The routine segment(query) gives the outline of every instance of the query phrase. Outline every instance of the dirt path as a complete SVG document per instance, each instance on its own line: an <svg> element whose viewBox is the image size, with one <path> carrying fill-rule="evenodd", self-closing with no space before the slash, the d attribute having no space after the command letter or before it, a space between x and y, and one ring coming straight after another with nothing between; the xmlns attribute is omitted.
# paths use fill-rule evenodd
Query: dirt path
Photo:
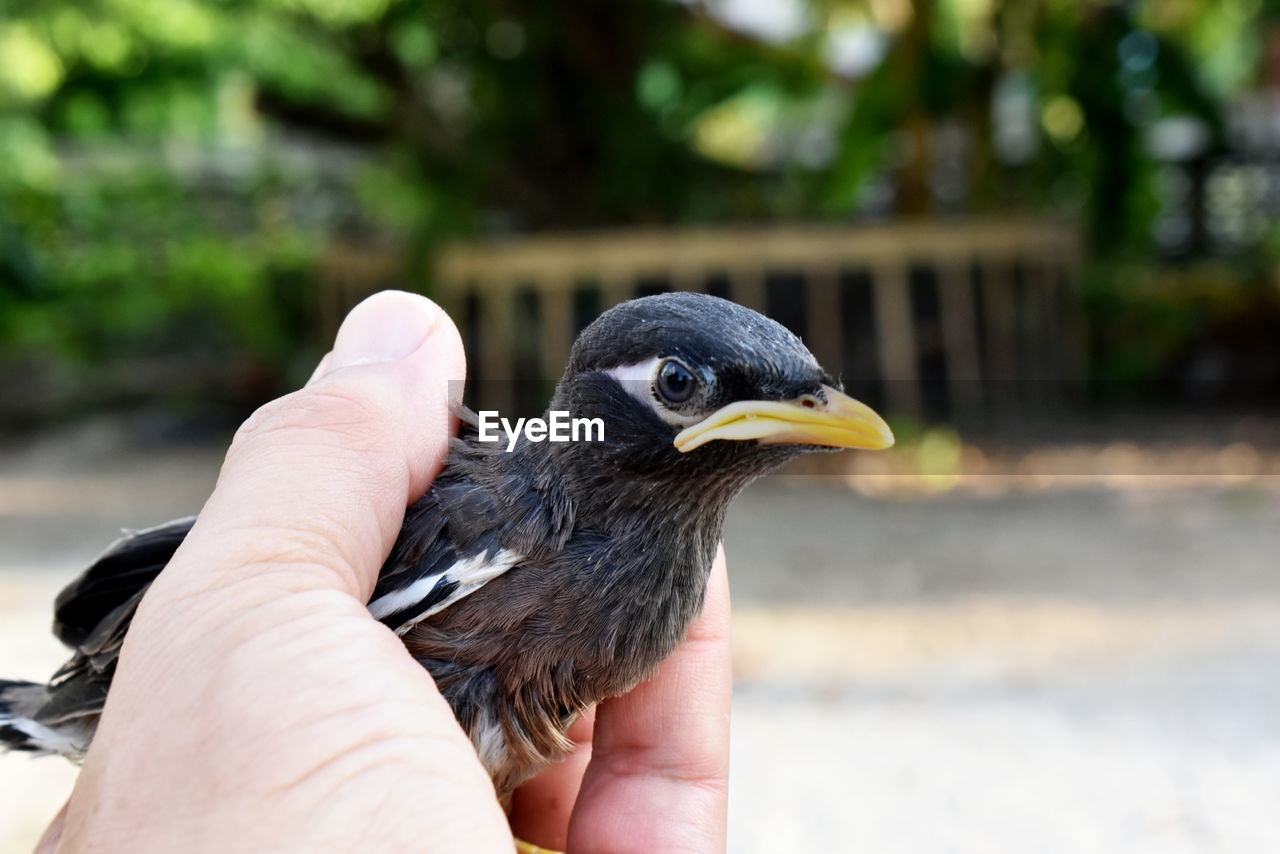
<svg viewBox="0 0 1280 854"><path fill-rule="evenodd" d="M735 702L730 850L740 852L819 851L938 852L1251 852L1280 849L1280 607L1280 490L1272 480L1157 488L1012 491L917 498L869 498L834 483L783 478L756 486L733 507L726 533L735 597ZM42 677L58 664L60 651L47 633L49 603L57 589L124 526L148 524L197 509L215 478L219 451L211 445L139 450L107 427L8 449L0 458L0 675ZM26 851L68 790L75 771L60 761L0 756L0 852Z"/></svg>

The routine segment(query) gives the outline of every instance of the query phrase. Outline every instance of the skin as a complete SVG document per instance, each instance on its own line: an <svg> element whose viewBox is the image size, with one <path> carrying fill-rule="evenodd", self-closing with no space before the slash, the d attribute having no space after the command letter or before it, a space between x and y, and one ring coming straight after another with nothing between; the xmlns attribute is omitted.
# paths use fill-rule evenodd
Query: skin
<svg viewBox="0 0 1280 854"><path fill-rule="evenodd" d="M516 791L508 824L485 772L427 672L411 659L395 634L368 616L365 605L409 503L427 489L442 465L452 425L446 402L448 381L464 375L463 353L457 330L436 305L421 297L391 291L372 297L348 315L333 347L304 389L265 405L241 427L227 455L217 485L186 541L144 599L130 629L100 725L72 795L36 850L51 851L512 851L512 832L537 845L580 852L725 850L730 680L728 588L722 553L712 574L706 606L685 642L652 679L626 695L603 703L573 729L577 752Z"/></svg>

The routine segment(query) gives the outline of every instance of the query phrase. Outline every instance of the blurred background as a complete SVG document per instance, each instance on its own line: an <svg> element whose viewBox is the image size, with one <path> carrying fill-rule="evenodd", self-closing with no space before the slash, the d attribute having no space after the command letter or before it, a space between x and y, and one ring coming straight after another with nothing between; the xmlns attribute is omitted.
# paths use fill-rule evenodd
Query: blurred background
<svg viewBox="0 0 1280 854"><path fill-rule="evenodd" d="M891 453L823 456L752 488L733 508L725 535L736 586L736 678L731 851L1280 851L1280 575L1280 4L1258 0L621 0L607 4L512 0L6 0L0 4L0 674L44 679L60 661L46 626L53 594L119 531L199 510L232 429L257 404L301 384L351 304L385 286L422 291L448 307L468 343L470 402L524 415L541 410L578 329L618 300L668 290L704 290L762 310L794 329L850 391L886 412L901 440ZM0 851L26 851L68 790L75 771L59 761L0 757Z"/></svg>

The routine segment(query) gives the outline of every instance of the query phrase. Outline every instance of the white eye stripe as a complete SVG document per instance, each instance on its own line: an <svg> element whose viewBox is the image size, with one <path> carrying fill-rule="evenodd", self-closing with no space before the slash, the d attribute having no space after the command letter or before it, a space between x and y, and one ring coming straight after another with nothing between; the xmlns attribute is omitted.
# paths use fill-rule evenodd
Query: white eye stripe
<svg viewBox="0 0 1280 854"><path fill-rule="evenodd" d="M668 408L653 394L658 368L667 357L654 357L635 364L617 366L604 371L622 386L628 393L651 408L663 421L674 426L686 427L699 422L703 417L695 413L679 413Z"/></svg>
<svg viewBox="0 0 1280 854"><path fill-rule="evenodd" d="M653 385L658 365L662 360L659 356L645 361L629 365L617 366L604 371L610 376L625 390L634 397L642 402L649 403L653 401Z"/></svg>

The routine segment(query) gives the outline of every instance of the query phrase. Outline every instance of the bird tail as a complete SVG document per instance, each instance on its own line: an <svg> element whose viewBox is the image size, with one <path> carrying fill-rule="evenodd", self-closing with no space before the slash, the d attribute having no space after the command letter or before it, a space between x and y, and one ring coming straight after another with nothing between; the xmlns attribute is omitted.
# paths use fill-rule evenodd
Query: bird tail
<svg viewBox="0 0 1280 854"><path fill-rule="evenodd" d="M38 722L34 717L50 698L47 685L20 681L0 680L0 748L41 754L52 753L65 753L70 743L69 739L54 729Z"/></svg>

